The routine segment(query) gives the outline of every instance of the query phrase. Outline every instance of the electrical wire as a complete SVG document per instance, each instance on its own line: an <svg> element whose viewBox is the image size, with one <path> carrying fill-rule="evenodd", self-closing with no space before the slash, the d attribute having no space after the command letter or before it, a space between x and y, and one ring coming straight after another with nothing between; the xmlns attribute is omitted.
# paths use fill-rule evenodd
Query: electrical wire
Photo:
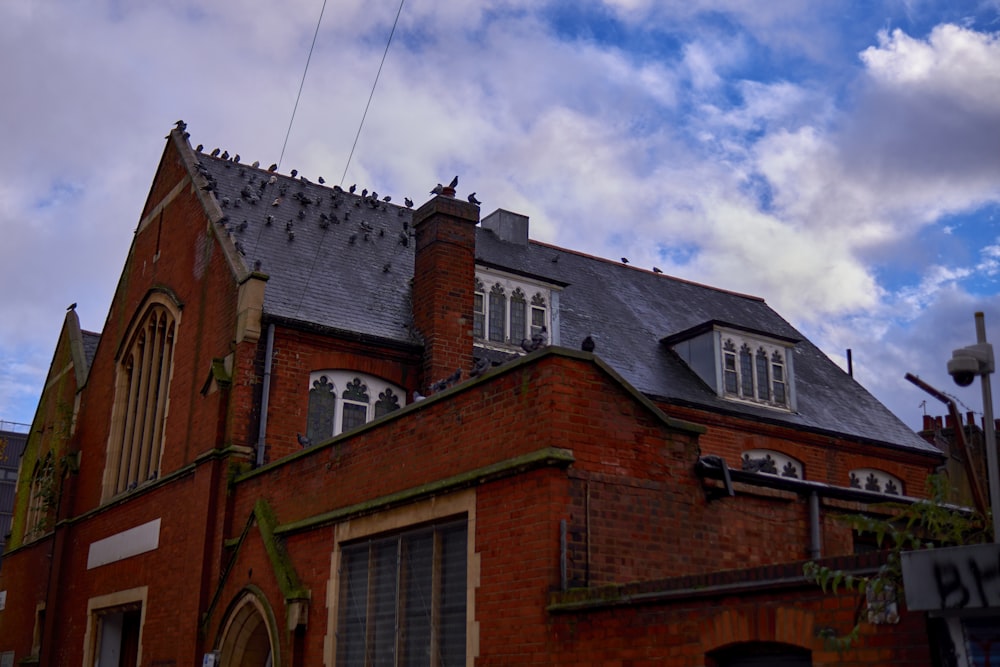
<svg viewBox="0 0 1000 667"><path fill-rule="evenodd" d="M297 109L301 96L312 55L314 50L324 12L328 0L324 0L317 23L304 70L286 134L278 162L279 168L285 152Z"/></svg>
<svg viewBox="0 0 1000 667"><path fill-rule="evenodd" d="M339 183L342 187L347 173L361 133L379 78L386 59L390 44L396 28L405 0L401 0L379 67L357 132L343 173Z"/></svg>

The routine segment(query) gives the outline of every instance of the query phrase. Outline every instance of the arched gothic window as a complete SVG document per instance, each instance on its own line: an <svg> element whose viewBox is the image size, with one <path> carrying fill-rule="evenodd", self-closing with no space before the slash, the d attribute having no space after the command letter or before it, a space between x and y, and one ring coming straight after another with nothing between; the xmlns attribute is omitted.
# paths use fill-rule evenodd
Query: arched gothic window
<svg viewBox="0 0 1000 667"><path fill-rule="evenodd" d="M119 356L112 432L109 447L105 479L105 494L109 497L131 490L158 477L165 424L167 415L170 378L172 373L172 358L177 318L173 309L162 295L157 295L135 324Z"/></svg>
<svg viewBox="0 0 1000 667"><path fill-rule="evenodd" d="M315 444L336 435L354 429L374 419L390 413L405 405L405 394L402 389L373 376L347 371L330 370L326 371L316 371L311 374L306 432L308 439Z"/></svg>

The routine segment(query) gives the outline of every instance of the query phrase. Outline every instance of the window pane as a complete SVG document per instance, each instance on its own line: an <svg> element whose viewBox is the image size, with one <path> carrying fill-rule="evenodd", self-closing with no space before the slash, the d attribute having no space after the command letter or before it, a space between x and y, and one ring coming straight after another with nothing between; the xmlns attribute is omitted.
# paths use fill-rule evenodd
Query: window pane
<svg viewBox="0 0 1000 667"><path fill-rule="evenodd" d="M433 556L434 536L432 531L425 531L404 540L402 546L402 560L401 577L404 583L402 587L404 598L400 604L404 618L401 628L402 663L406 665L430 666L433 662L431 653L434 603L433 596Z"/></svg>
<svg viewBox="0 0 1000 667"><path fill-rule="evenodd" d="M367 629L368 543L342 549L341 559L339 617L337 640L337 664L342 665L364 665Z"/></svg>
<svg viewBox="0 0 1000 667"><path fill-rule="evenodd" d="M473 332L475 338L485 338L485 299L483 293L474 293L474 309Z"/></svg>
<svg viewBox="0 0 1000 667"><path fill-rule="evenodd" d="M334 426L336 398L333 385L329 382L327 376L321 376L319 380L314 381L309 393L309 398L307 422L307 436L314 444L333 436Z"/></svg>
<svg viewBox="0 0 1000 667"><path fill-rule="evenodd" d="M740 373L741 395L748 398L754 398L752 359L748 346L744 345L741 349L740 354Z"/></svg>
<svg viewBox="0 0 1000 667"><path fill-rule="evenodd" d="M767 354L763 348L759 348L756 354L757 385L758 397L762 400L769 400L770 394L768 376L768 361Z"/></svg>
<svg viewBox="0 0 1000 667"><path fill-rule="evenodd" d="M538 334L545 325L545 309L540 307L533 306L531 312L531 334L533 335Z"/></svg>
<svg viewBox="0 0 1000 667"><path fill-rule="evenodd" d="M371 632L371 648L374 659L372 664L378 667L392 667L395 662L395 648L398 547L398 539L386 539L374 543L373 550L374 570L370 583L371 596L370 617L372 625Z"/></svg>
<svg viewBox="0 0 1000 667"><path fill-rule="evenodd" d="M727 393L736 394L738 390L738 378L736 370L736 358L734 353L724 353L724 374L725 390Z"/></svg>
<svg viewBox="0 0 1000 667"><path fill-rule="evenodd" d="M399 409L399 397L393 392L391 388L387 388L384 392L379 392L379 399L375 405L374 417L379 417Z"/></svg>
<svg viewBox="0 0 1000 667"><path fill-rule="evenodd" d="M505 342L506 299L503 288L499 284L495 284L491 290L489 300L489 340L497 342Z"/></svg>
<svg viewBox="0 0 1000 667"><path fill-rule="evenodd" d="M441 570L440 574L441 588L440 616L439 620L440 636L439 645L440 649L439 664L460 666L465 664L466 624L466 594L467 530L465 525L457 525L441 531Z"/></svg>
<svg viewBox="0 0 1000 667"><path fill-rule="evenodd" d="M520 289L516 289L512 295L510 301L510 340L513 342L519 342L526 337L526 314L527 304Z"/></svg>
<svg viewBox="0 0 1000 667"><path fill-rule="evenodd" d="M342 432L346 432L365 424L367 417L367 406L353 403L345 401L343 406L342 427Z"/></svg>

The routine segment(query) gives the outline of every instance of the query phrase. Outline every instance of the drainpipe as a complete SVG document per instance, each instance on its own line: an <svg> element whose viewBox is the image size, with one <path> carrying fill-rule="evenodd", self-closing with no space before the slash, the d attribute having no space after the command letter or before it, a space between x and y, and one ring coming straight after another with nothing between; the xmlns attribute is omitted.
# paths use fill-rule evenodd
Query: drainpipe
<svg viewBox="0 0 1000 667"><path fill-rule="evenodd" d="M273 323L269 323L267 331L266 341L260 417L256 457L256 463L258 467L263 465L265 452L268 408L271 373L273 354L274 332L275 328Z"/></svg>
<svg viewBox="0 0 1000 667"><path fill-rule="evenodd" d="M820 520L820 505L818 492L813 490L809 496L809 523L810 533L809 556L811 560L820 559L822 552L822 538Z"/></svg>

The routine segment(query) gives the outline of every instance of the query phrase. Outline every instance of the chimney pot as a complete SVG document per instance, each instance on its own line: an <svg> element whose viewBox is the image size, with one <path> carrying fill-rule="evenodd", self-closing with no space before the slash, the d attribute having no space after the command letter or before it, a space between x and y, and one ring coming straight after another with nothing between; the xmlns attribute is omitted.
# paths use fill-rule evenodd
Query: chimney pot
<svg viewBox="0 0 1000 667"><path fill-rule="evenodd" d="M933 416L924 413L923 418L923 425L922 430L927 431L934 429L934 420Z"/></svg>

